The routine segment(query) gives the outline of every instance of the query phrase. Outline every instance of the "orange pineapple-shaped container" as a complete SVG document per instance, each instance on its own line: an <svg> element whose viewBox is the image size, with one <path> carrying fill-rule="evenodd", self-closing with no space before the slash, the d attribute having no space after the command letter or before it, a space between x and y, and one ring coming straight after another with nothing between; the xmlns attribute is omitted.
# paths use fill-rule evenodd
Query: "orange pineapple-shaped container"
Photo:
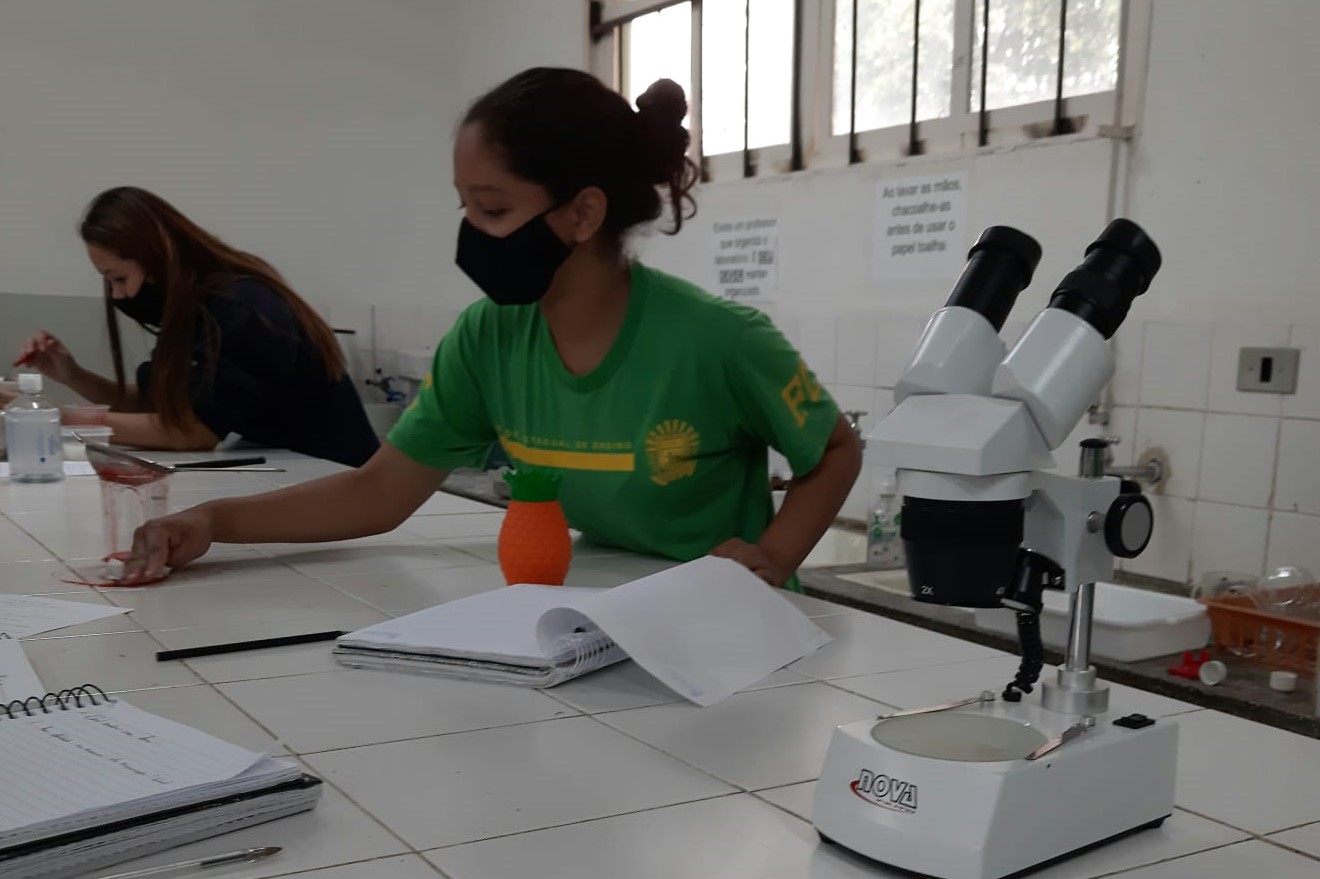
<svg viewBox="0 0 1320 879"><path fill-rule="evenodd" d="M505 478L511 488L511 501L499 535L498 556L501 569L508 584L563 585L571 563L572 548L568 525L558 495L560 475L546 471L525 469L505 474Z"/></svg>

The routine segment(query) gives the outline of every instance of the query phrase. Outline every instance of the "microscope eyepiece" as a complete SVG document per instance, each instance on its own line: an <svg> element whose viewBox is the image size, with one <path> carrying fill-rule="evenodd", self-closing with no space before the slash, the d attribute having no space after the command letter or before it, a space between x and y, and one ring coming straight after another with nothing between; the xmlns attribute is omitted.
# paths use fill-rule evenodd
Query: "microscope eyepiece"
<svg viewBox="0 0 1320 879"><path fill-rule="evenodd" d="M1020 294L1029 284L1042 256L1041 246L1029 235L1008 226L992 226L983 231L969 252L968 261L946 304L968 308L981 314L999 333Z"/></svg>
<svg viewBox="0 0 1320 879"><path fill-rule="evenodd" d="M1086 321L1106 338L1111 338L1124 321L1134 299L1145 292L1161 266L1161 255L1153 240L1136 224L1123 218L1111 223L1087 249L1083 262L1062 280L1051 298L1050 307L1071 312Z"/></svg>

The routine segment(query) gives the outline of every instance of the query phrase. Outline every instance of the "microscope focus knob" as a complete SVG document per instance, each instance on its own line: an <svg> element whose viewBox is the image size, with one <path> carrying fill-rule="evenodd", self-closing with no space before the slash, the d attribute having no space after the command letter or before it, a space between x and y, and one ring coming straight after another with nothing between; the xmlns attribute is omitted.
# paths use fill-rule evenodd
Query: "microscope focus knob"
<svg viewBox="0 0 1320 879"><path fill-rule="evenodd" d="M1135 558L1146 548L1153 534L1153 512L1149 501L1142 494L1121 494L1111 505L1105 518L1104 531L1106 543L1111 553L1119 558Z"/></svg>

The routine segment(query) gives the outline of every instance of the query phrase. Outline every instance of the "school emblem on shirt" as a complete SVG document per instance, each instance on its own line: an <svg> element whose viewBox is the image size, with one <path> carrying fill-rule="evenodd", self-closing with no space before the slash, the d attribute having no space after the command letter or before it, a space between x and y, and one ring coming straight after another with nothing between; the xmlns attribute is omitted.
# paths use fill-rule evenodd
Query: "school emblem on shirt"
<svg viewBox="0 0 1320 879"><path fill-rule="evenodd" d="M781 390L781 395L799 427L805 426L807 419L805 404L819 402L821 395L821 387L804 362L799 361L798 369L785 387Z"/></svg>
<svg viewBox="0 0 1320 879"><path fill-rule="evenodd" d="M663 486L694 474L696 470L696 457L699 447L700 435L692 426L683 420L669 419L654 427L647 435L645 448L653 482Z"/></svg>

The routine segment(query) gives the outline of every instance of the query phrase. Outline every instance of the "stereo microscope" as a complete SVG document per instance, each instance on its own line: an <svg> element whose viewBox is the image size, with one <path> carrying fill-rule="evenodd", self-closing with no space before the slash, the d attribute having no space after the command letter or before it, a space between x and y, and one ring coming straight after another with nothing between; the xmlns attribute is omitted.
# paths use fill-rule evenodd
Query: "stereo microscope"
<svg viewBox="0 0 1320 879"><path fill-rule="evenodd" d="M1028 286L1042 254L1034 239L1010 227L990 227L977 241L945 307L931 318L894 395L898 406L870 433L868 446L878 463L896 471L911 595L917 601L968 608L1005 606L1016 612L1023 657L1018 676L999 694L990 689L957 701L837 726L815 792L813 820L823 839L876 861L937 879L1000 879L1035 869L1127 834L1159 825L1172 813L1178 730L1173 723L1110 710L1108 689L1088 659L1095 584L1112 577L1114 557L1135 557L1149 543L1153 522L1150 504L1104 472L1104 450L1083 442L1078 476L1055 473L1056 451L1114 374L1110 339L1159 269L1162 259L1153 241L1136 224L1120 218L1105 229L1009 352L999 334L1019 293ZM1065 663L1037 694L1033 692L1044 662L1038 619L1046 587L1070 592L1071 620Z"/></svg>

